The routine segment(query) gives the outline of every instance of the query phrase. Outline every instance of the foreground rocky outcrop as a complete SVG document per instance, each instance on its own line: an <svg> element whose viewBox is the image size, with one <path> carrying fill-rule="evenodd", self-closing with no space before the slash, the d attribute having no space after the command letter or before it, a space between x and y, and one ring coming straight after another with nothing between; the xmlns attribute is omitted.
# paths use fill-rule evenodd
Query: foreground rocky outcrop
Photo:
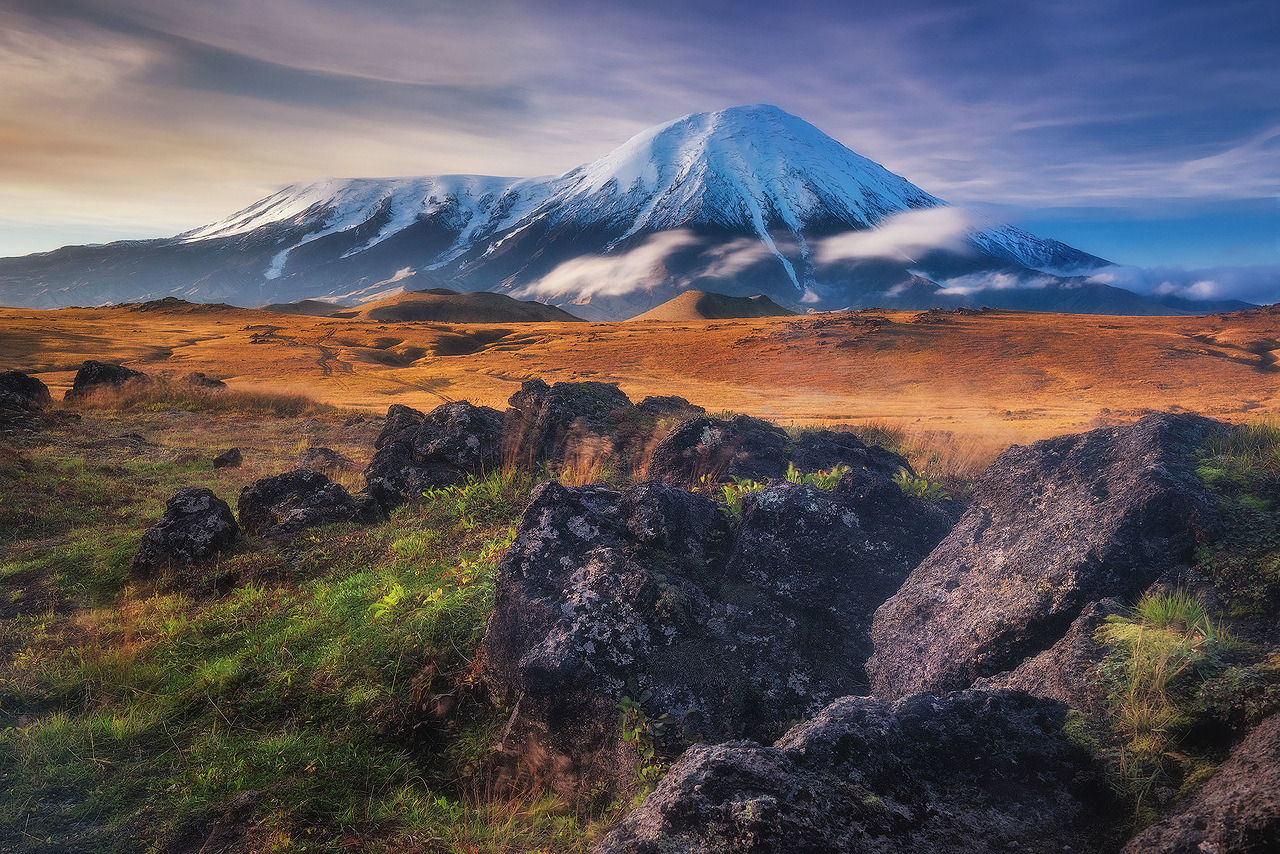
<svg viewBox="0 0 1280 854"><path fill-rule="evenodd" d="M64 394L64 401L71 402L84 399L97 389L108 387L118 388L131 383L151 382L151 377L146 373L115 364L110 364L87 359L78 370L71 388Z"/></svg>
<svg viewBox="0 0 1280 854"><path fill-rule="evenodd" d="M490 407L478 407L464 401L445 404L426 414L405 406L394 405L389 409L383 431L375 443L376 453L365 471L368 492L384 511L421 497L428 490L462 483L469 476L482 476L501 467L503 415Z"/></svg>
<svg viewBox="0 0 1280 854"><path fill-rule="evenodd" d="M1123 854L1258 854L1280 851L1280 715L1274 715L1258 726L1234 751L1213 777L1189 798L1174 808L1173 814L1140 834L1124 848Z"/></svg>
<svg viewBox="0 0 1280 854"><path fill-rule="evenodd" d="M564 465L569 455L586 453L595 456L616 455L624 450L625 440L619 433L635 409L629 398L614 384L598 382L562 382L549 385L538 378L523 382L520 390L511 396L506 416L505 441L510 457L518 464L530 467L543 462L554 468Z"/></svg>
<svg viewBox="0 0 1280 854"><path fill-rule="evenodd" d="M941 698L921 693L893 703L866 697L841 698L767 748L741 741L689 749L640 807L620 823L595 850L595 854L661 854L736 851L760 854L807 852L930 852L934 854L974 854L978 852L1093 852L1114 850L1117 844L1108 829L1116 813L1092 760L1064 737L1065 706L1017 693L968 691Z"/></svg>
<svg viewBox="0 0 1280 854"><path fill-rule="evenodd" d="M1110 597L1132 598L1161 576L1189 560L1198 537L1206 536L1214 524L1213 503L1195 473L1193 456L1207 438L1226 429L1218 423L1197 416L1151 415L1128 427L1111 427L1012 448L1000 456L977 482L972 503L950 534L876 613L872 634L876 652L867 665L875 695L894 698L919 691L944 692L970 687L978 678L995 676L1056 645L1091 603Z"/></svg>
<svg viewBox="0 0 1280 854"><path fill-rule="evenodd" d="M525 762L532 756L565 786L629 782L634 776L635 748L619 739L617 704L625 697L643 701L646 716L663 722L669 749L695 739L775 738L791 723L813 713L836 697L864 690L871 614L950 528L947 515L925 502L903 496L896 485L861 472L833 492L787 483L745 497L741 523L733 531L721 507L711 499L674 487L646 481L620 494L603 488L569 488L550 482L537 487L496 577L496 600L480 652L486 675L514 711L504 747Z"/></svg>
<svg viewBox="0 0 1280 854"><path fill-rule="evenodd" d="M300 469L263 479L243 488L238 498L237 513L244 532L270 539L279 539L291 537L310 527L331 524L360 521L362 514L361 507L345 488L318 472Z"/></svg>
<svg viewBox="0 0 1280 854"><path fill-rule="evenodd" d="M229 505L205 487L190 487L179 490L167 501L164 513L158 521L146 530L130 566L131 573L145 577L170 568L199 566L211 562L220 554L233 548L242 535Z"/></svg>

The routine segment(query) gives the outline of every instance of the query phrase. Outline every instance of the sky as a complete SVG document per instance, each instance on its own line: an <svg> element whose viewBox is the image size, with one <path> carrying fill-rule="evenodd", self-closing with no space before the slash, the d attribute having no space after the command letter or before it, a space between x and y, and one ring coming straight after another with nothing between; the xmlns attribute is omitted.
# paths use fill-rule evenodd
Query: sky
<svg viewBox="0 0 1280 854"><path fill-rule="evenodd" d="M601 156L640 130L685 114L753 103L774 103L941 198L1123 264L1128 283L1148 289L1214 283L1217 295L1280 299L1280 5L1271 0L1014 2L895 0L864 2L521 2L494 0L0 0L0 257L48 250L62 245L171 235L222 218L290 182L322 178L467 173L519 176L557 174Z"/></svg>

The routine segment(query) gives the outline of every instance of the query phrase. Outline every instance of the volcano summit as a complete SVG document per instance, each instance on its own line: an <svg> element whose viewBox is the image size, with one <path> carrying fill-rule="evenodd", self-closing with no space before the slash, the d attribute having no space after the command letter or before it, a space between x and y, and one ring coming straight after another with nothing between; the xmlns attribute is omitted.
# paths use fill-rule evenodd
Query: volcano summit
<svg viewBox="0 0 1280 854"><path fill-rule="evenodd" d="M602 158L556 177L518 179L463 175L389 179L334 180L290 186L219 222L169 238L75 247L0 261L0 304L42 308L149 300L168 296L251 305L313 299L357 304L407 290L445 287L465 291L493 291L554 304L591 320L634 316L691 289L741 296L762 294L793 310L872 306L919 308L974 305L1088 313L1169 314L1236 309L1246 304L1160 301L1090 281L1086 275L1110 263L1057 241L1039 238L1015 228L976 220L776 107L759 105L695 114L646 130Z"/></svg>

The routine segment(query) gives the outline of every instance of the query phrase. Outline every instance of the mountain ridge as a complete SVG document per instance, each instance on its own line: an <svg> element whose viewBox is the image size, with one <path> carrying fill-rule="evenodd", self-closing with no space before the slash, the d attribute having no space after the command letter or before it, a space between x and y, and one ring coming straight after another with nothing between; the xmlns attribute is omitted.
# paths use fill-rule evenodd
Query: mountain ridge
<svg viewBox="0 0 1280 854"><path fill-rule="evenodd" d="M315 299L356 306L406 289L442 286L464 291L491 291L546 302L589 319L618 319L641 313L691 288L741 296L760 294L797 311L887 304L913 308L983 303L985 288L969 286L959 295L949 282L1003 276L988 292L1031 284L1040 290L1038 308L1082 310L1079 292L1067 298L1040 280L1102 268L1109 261L1009 226L980 222L832 139L805 121L766 104L689 115L643 131L603 157L558 176L521 178L462 175L316 181L291 185L221 220L168 238L62 249L25 258L0 259L0 302L30 307L136 301L166 296L257 305ZM1150 302L1142 304L1154 312L1188 313L1197 309ZM1243 308L1245 303L1204 303L1203 311Z"/></svg>

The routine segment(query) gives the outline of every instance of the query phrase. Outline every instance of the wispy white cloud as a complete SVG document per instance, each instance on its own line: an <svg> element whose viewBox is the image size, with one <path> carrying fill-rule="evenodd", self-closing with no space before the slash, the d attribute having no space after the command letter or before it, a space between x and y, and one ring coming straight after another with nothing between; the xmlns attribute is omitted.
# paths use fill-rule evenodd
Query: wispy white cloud
<svg viewBox="0 0 1280 854"><path fill-rule="evenodd" d="M1178 267L1144 268L1132 266L1117 266L1105 268L1089 277L1089 281L1124 288L1139 293L1160 296L1170 295L1195 300L1221 300L1232 299L1261 304L1280 303L1280 264L1271 265L1227 266L1209 268L1182 268Z"/></svg>
<svg viewBox="0 0 1280 854"><path fill-rule="evenodd" d="M539 280L520 289L514 295L524 298L553 299L572 296L575 302L585 302L594 297L625 295L671 279L664 262L673 252L699 244L698 238L685 229L656 233L635 248L613 255L582 257L563 262Z"/></svg>
<svg viewBox="0 0 1280 854"><path fill-rule="evenodd" d="M841 261L876 258L905 259L913 262L921 254L930 250L942 250L963 253L973 250L967 243L967 237L982 225L974 214L956 207L935 207L904 212L885 219L876 228L846 232L823 239L816 244L814 258L817 264L829 264Z"/></svg>

